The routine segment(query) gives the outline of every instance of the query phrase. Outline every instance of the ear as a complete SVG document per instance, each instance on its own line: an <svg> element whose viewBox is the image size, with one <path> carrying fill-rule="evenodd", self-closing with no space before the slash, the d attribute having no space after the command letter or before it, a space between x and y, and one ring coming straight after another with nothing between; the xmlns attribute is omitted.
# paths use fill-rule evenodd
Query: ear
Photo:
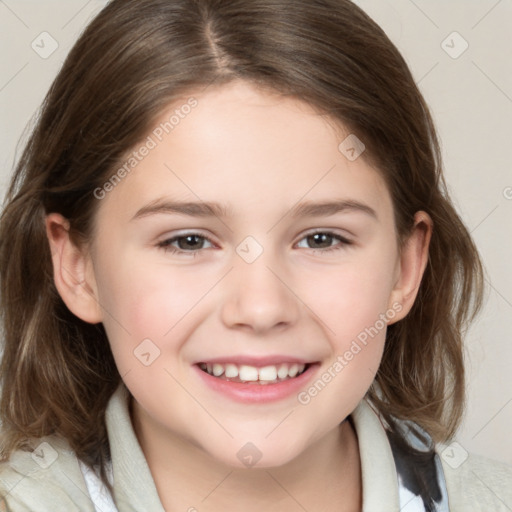
<svg viewBox="0 0 512 512"><path fill-rule="evenodd" d="M102 319L102 312L99 304L94 273L90 256L86 250L77 247L70 238L69 221L59 214L52 213L46 216L46 232L51 248L55 285L62 299L70 311L85 322L92 323L99 323Z"/></svg>
<svg viewBox="0 0 512 512"><path fill-rule="evenodd" d="M416 298L426 266L428 262L428 253L433 227L433 223L429 215L425 211L420 211L415 213L413 228L401 251L398 268L398 276L390 296L389 307L397 303L401 305L401 309L389 324L391 324L402 319L408 314L412 307Z"/></svg>

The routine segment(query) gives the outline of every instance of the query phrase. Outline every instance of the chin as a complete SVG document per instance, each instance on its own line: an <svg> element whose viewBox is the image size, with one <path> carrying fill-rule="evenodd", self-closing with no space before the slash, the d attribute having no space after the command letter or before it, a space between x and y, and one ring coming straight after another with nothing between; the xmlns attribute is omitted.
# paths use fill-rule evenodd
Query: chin
<svg viewBox="0 0 512 512"><path fill-rule="evenodd" d="M293 460L302 453L302 449L296 446L291 447L289 441L285 442L277 439L273 442L269 442L268 440L239 442L233 441L220 453L216 451L209 451L209 455L215 460L233 468L240 469L267 469L281 467Z"/></svg>

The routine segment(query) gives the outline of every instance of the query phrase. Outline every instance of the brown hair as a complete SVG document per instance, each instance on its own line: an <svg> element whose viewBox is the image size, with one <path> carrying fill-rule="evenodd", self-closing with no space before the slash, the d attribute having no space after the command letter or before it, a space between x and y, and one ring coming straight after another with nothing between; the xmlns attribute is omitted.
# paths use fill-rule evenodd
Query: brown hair
<svg viewBox="0 0 512 512"><path fill-rule="evenodd" d="M389 327L381 366L367 396L382 414L416 421L438 441L449 439L455 432L464 411L465 391L462 333L481 305L483 283L481 263L472 239L451 203L442 174L439 143L429 110L402 56L380 28L360 8L345 0L113 0L90 24L74 46L44 100L38 121L19 161L8 192L0 227L1 308L5 340L1 370L2 388L0 411L3 423L2 451L5 458L29 439L54 433L65 437L80 458L91 465L104 463L110 455L104 418L107 402L120 381L103 325L90 325L78 319L66 308L53 283L51 257L44 224L44 215L55 211L67 218L78 242L91 239L97 201L93 191L107 180L128 150L145 137L160 111L188 91L240 79L306 102L350 129L367 146L364 155L383 175L392 196L399 240L406 240L415 212L425 210L434 221L429 260L415 304L406 318Z"/></svg>

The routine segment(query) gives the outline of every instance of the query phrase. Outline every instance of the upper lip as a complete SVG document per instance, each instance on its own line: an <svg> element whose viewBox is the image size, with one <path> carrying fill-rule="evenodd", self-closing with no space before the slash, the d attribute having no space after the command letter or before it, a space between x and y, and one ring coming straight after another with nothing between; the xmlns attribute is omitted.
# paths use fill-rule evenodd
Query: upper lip
<svg viewBox="0 0 512 512"><path fill-rule="evenodd" d="M230 364L251 366L255 367L274 366L284 363L309 364L315 362L313 361L293 356L279 355L259 356L255 357L255 356L240 355L238 356L231 356L202 359L194 364L198 364L204 363L209 364Z"/></svg>

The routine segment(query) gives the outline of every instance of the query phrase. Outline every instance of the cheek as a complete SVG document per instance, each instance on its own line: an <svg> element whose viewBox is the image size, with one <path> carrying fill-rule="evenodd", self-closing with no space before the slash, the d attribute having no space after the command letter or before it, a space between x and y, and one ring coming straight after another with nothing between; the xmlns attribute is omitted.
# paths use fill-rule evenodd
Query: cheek
<svg viewBox="0 0 512 512"><path fill-rule="evenodd" d="M376 325L380 331L386 330L382 323L382 316L387 314L390 320L395 311L389 311L389 299L393 287L396 253L393 246L379 245L379 250L354 252L342 265L320 268L309 268L301 279L301 294L306 304L310 304L313 311L321 321L327 335L337 350L343 350L348 343L366 329Z"/></svg>
<svg viewBox="0 0 512 512"><path fill-rule="evenodd" d="M382 243L374 250L357 252L357 257L347 259L347 263L336 268L325 269L321 272L316 269L310 269L303 282L310 283L310 287L304 286L303 291L306 303L321 321L325 338L329 340L331 355L329 361L320 377L320 382L310 390L306 390L301 403L306 403L322 391L317 401L326 401L323 403L337 403L341 396L355 407L370 386L380 365L385 342L387 323L395 317L397 310L389 306L389 298L394 282L396 258L397 254L393 245ZM311 288L311 283L315 283L315 287Z"/></svg>
<svg viewBox="0 0 512 512"><path fill-rule="evenodd" d="M392 308L387 309L387 302L389 295L389 278L384 274L368 279L354 270L341 273L337 276L330 275L324 282L329 285L329 293L316 293L311 296L311 309L320 314L324 337L329 341L329 354L322 370L310 387L299 394L299 403L306 405L314 403L315 407L331 409L332 418L337 421L341 419L339 415L353 409L365 394L372 383L380 365L385 343L387 322L393 318L396 312ZM337 404L344 404L345 409L339 409Z"/></svg>
<svg viewBox="0 0 512 512"><path fill-rule="evenodd" d="M160 263L151 263L126 252L122 262L109 262L106 258L98 267L98 290L101 304L105 313L103 322L121 375L132 369L141 344L148 349L151 354L161 352L178 352L188 335L187 319L216 282L216 276L199 278L197 270L183 266L167 266ZM163 360L155 360L156 367Z"/></svg>

